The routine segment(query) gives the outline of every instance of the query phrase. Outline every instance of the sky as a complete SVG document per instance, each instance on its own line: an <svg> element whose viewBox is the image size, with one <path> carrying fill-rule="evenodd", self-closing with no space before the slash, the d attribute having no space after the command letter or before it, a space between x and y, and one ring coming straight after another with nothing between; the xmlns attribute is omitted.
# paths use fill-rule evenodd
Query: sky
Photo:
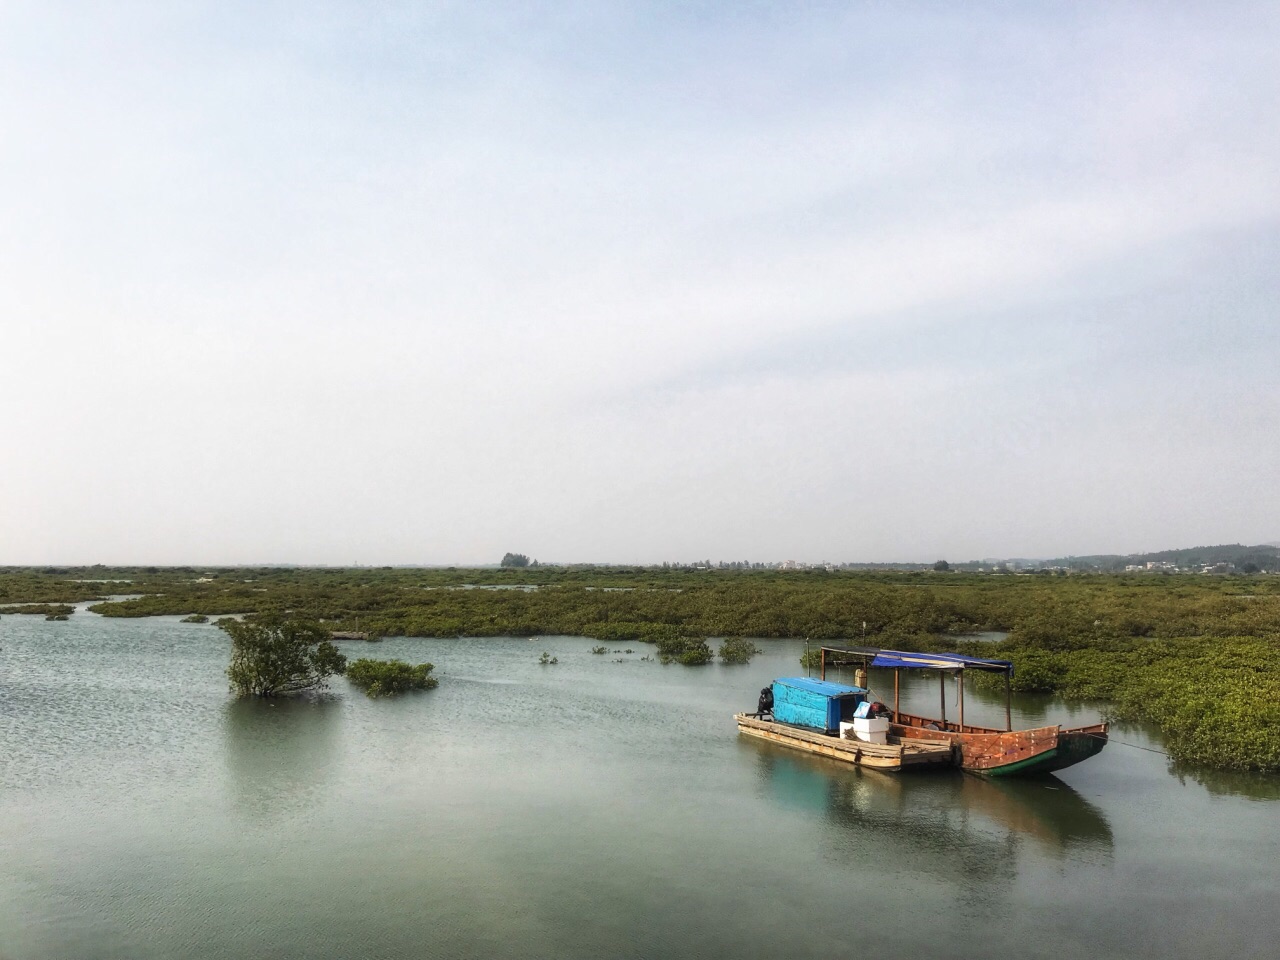
<svg viewBox="0 0 1280 960"><path fill-rule="evenodd" d="M1280 539L1280 72L1274 48L1280 16L1276 3L589 3L201 2L85 4L4 0L0 27L0 564L492 564L511 550L548 562L776 561L855 562L1061 556Z"/></svg>

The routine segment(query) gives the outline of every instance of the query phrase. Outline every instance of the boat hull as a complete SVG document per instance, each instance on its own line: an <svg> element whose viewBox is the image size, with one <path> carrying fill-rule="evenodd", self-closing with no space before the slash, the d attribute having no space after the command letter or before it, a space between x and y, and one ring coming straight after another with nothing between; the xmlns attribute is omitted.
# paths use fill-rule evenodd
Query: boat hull
<svg viewBox="0 0 1280 960"><path fill-rule="evenodd" d="M889 730L898 736L912 739L949 742L955 748L957 765L968 772L986 776L1026 776L1048 773L1071 766L1099 753L1107 743L1107 724L1100 724L1064 730L1057 725L1018 731L1002 731L965 725L963 731L955 724L902 714Z"/></svg>

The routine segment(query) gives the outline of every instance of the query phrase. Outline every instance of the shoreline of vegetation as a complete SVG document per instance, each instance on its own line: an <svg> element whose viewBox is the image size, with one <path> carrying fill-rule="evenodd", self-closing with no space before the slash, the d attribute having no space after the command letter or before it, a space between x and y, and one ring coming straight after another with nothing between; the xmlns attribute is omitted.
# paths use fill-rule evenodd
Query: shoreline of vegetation
<svg viewBox="0 0 1280 960"><path fill-rule="evenodd" d="M304 617L335 631L362 631L374 636L472 637L569 635L594 638L607 645L652 642L671 660L700 663L706 655L697 645L710 637L797 638L911 649L951 649L1015 662L1014 690L1107 702L1110 717L1155 723L1176 762L1215 768L1280 773L1280 578L1271 576L1119 575L1015 576L945 572L721 570L543 567L473 569L153 568L0 571L0 604L98 601L89 610L109 617L254 615ZM104 583L80 582L89 577L118 580L110 589L143 596L119 601L102 600ZM993 643L960 640L960 635L983 631L1007 631L1007 639Z"/></svg>
<svg viewBox="0 0 1280 960"><path fill-rule="evenodd" d="M0 615L42 615L49 619L67 619L74 611L74 607L67 604L33 603L24 603L4 606L0 606Z"/></svg>

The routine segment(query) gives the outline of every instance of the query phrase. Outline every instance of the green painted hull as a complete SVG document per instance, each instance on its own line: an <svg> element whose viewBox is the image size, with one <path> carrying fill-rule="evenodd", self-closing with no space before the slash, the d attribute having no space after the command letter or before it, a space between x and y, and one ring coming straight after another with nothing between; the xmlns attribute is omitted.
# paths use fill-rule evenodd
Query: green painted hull
<svg viewBox="0 0 1280 960"><path fill-rule="evenodd" d="M982 769L966 768L970 772L992 777L1037 775L1053 772L1083 761L1101 752L1107 741L1105 735L1065 732L1060 735L1056 746L1034 756L1004 765Z"/></svg>

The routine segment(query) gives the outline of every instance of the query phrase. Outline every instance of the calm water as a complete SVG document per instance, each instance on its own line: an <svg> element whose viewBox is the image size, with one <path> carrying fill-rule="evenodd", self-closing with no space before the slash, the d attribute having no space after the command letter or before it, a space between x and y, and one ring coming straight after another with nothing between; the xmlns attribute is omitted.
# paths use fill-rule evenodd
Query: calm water
<svg viewBox="0 0 1280 960"><path fill-rule="evenodd" d="M829 957L1276 957L1280 947L1280 804L1275 780L1177 777L1161 755L1115 745L1054 781L991 783L961 775L897 777L852 769L738 737L729 715L753 707L758 689L777 675L795 675L801 644L773 642L749 667L686 668L639 661L650 648L595 657L581 639L409 640L349 645L348 653L433 661L442 680L439 690L395 701L369 701L338 680L327 700L265 704L232 702L225 690L226 640L215 628L163 619L112 622L79 611L67 623L0 617L0 959L86 958ZM1028 698L1017 705L1020 722L1093 719L1095 712ZM967 718L1000 722L1004 708L969 692ZM908 690L913 706L936 708L936 681ZM1127 728L1119 739L1158 748L1140 729ZM892 680L872 674L882 696L891 697ZM543 649L560 657L556 667L536 663Z"/></svg>

